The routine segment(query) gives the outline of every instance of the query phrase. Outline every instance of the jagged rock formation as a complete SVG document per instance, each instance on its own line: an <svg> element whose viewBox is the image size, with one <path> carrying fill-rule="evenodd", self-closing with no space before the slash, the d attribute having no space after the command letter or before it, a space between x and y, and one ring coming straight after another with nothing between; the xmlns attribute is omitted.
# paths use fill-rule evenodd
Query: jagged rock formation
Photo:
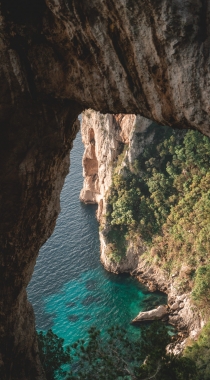
<svg viewBox="0 0 210 380"><path fill-rule="evenodd" d="M142 143L144 139L148 144L152 141L153 134L144 135L144 131L153 123L149 120L138 115L130 114L127 115L123 114L102 114L93 110L89 109L82 113L81 131L82 139L85 149L82 162L84 179L83 188L80 194L80 200L85 203L94 203L98 204L97 217L102 222L103 216L106 212L106 196L112 182L112 177L113 169L117 162L118 156L123 153L124 148L129 146L127 153L129 162L134 162L137 156L142 152L144 144ZM132 268L135 267L132 263ZM103 257L103 249L102 254Z"/></svg>
<svg viewBox="0 0 210 380"><path fill-rule="evenodd" d="M111 184L113 166L122 150L125 144L129 144L129 138L131 131L133 128L133 124L136 119L135 115L122 115L124 114L114 115L108 114L104 115L92 110L88 110L83 112L81 128L82 139L85 147L85 151L83 157L83 171L84 181L80 196L81 201L88 203L98 203L97 217L99 221L106 209L106 193Z"/></svg>
<svg viewBox="0 0 210 380"><path fill-rule="evenodd" d="M140 0L107 1L97 0L88 1L50 0L2 0L0 6L0 78L1 90L0 141L1 149L0 170L1 192L1 223L0 227L1 259L0 283L1 289L1 356L2 378L13 379L27 379L40 378L40 369L34 354L34 322L26 300L25 289L30 278L39 248L52 232L58 210L59 193L67 170L67 156L75 133L73 123L80 112L89 107L102 112L121 113L137 113L161 123L182 128L196 128L209 135L210 116L209 99L209 35L209 1L191 0L187 2L163 0L156 2Z"/></svg>

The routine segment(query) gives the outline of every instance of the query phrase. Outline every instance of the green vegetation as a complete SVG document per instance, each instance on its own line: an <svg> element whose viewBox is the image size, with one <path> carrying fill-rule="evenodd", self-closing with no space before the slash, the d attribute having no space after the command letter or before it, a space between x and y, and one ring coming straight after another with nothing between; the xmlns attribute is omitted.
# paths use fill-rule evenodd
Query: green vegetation
<svg viewBox="0 0 210 380"><path fill-rule="evenodd" d="M191 359L196 365L197 369L197 373L196 380L209 380L210 378L210 359L209 361L210 355L210 321L202 330L202 331L198 339L198 341L191 346L186 349L185 356Z"/></svg>
<svg viewBox="0 0 210 380"><path fill-rule="evenodd" d="M154 132L154 139L150 145L146 145L143 153L134 163L132 167L124 167L119 170L119 165L115 172L109 198L107 221L109 228L107 239L110 245L114 244L118 259L126 254L126 244L129 239L133 242L138 235L147 249L143 257L149 262L153 262L166 270L169 276L176 273L176 286L182 291L192 291L192 300L200 309L205 317L209 319L210 309L210 262L209 258L210 246L210 139L194 131L174 131L166 127L162 127ZM197 342L187 349L183 361L188 358L193 360L197 369L193 375L196 380L210 380L210 374L210 321L202 332ZM120 237L126 243L123 250L118 243ZM173 376L168 374L168 378L173 379ZM177 378L182 379L181 374ZM170 363L170 369L173 359ZM110 257L114 259L110 253Z"/></svg>
<svg viewBox="0 0 210 380"><path fill-rule="evenodd" d="M52 330L48 330L45 335L42 331L37 333L38 343L40 358L47 380L54 380L58 377L63 379L66 374L66 371L64 371L62 366L69 363L70 357L70 349L68 346L65 350L63 347L64 339L60 338L55 334L54 334Z"/></svg>
<svg viewBox="0 0 210 380"><path fill-rule="evenodd" d="M210 265L205 265L207 266L202 266L197 269L194 284L192 295L192 297L199 306L202 305L204 309L210 302Z"/></svg>
<svg viewBox="0 0 210 380"><path fill-rule="evenodd" d="M165 127L153 127L155 135L152 144L145 146L144 152L134 163L133 168L124 168L123 173L119 173L119 168L122 160L121 156L113 177L113 181L108 201L109 203L107 217L107 221L111 227L108 236L107 236L109 243L115 244L115 249L118 248L118 255L124 256L125 251L118 247L118 234L126 242L130 236L139 235L148 243L151 243L154 235L160 232L162 226L170 210L171 203L175 201L172 196L175 192L172 186L173 180L166 170L166 164L172 162L172 154L171 147L174 143L176 134L176 140L181 140L183 133L177 132Z"/></svg>
<svg viewBox="0 0 210 380"><path fill-rule="evenodd" d="M41 338L41 345L39 344L41 355L42 363L46 372L46 376L47 380L64 379L64 373L60 372L57 378L58 362L61 366L68 361L69 369L66 379L71 380L139 380L147 379L166 380L196 380L196 367L193 359L186 357L182 358L167 354L165 347L171 341L166 328L162 323L155 322L149 328L145 327L141 330L138 341L129 339L124 329L117 327L112 327L104 333L93 327L89 330L89 335L87 341L79 340L67 349L70 354L70 359L60 348L61 339L56 336L51 330L45 335L39 333L39 341ZM54 367L54 372L48 370ZM49 346L51 347L49 352Z"/></svg>
<svg viewBox="0 0 210 380"><path fill-rule="evenodd" d="M210 283L205 276L205 284L199 280L199 273L206 270L197 268L209 266L210 236L210 139L195 131L179 132L166 127L153 127L156 131L152 143L146 145L143 153L134 163L133 167L123 168L119 174L119 169L115 172L108 202L107 222L109 226L107 237L110 247L114 247L115 255L109 254L113 260L116 255L118 260L126 254L126 244L129 239L135 240L135 236L140 236L142 240L147 246L147 259L164 267L170 273L180 271L184 264L187 269L184 276L177 286L184 290L192 288L195 280L195 287L192 298L201 306L207 301L210 307L208 296ZM206 292L202 297L201 292Z"/></svg>
<svg viewBox="0 0 210 380"><path fill-rule="evenodd" d="M79 340L70 347L63 349L63 339L60 338L50 330L44 335L42 331L38 335L38 341L41 361L46 375L46 380L55 380L59 379L76 380L140 380L152 378L156 380L210 380L210 364L209 360L210 352L210 322L204 327L198 341L186 349L183 357L166 354L165 348L171 339L164 324L157 322L153 322L149 327L144 326L139 333L139 339L135 340L129 339L125 330L118 327L112 327L102 334L102 332L93 327L89 330L87 341ZM65 364L66 371L62 370Z"/></svg>

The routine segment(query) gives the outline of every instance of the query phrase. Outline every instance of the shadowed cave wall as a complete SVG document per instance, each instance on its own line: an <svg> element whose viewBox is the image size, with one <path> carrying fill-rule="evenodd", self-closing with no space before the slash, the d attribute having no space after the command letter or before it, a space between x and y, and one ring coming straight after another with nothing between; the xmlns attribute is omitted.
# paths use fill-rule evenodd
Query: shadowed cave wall
<svg viewBox="0 0 210 380"><path fill-rule="evenodd" d="M74 122L81 111L89 107L105 113L137 113L160 123L179 128L195 128L210 136L209 76L210 4L209 0L158 0L104 0L81 1L71 0L2 0L0 4L0 83L1 87L0 100L0 210L1 214L0 229L1 254L0 259L0 285L1 289L0 310L0 366L2 379L42 379L43 375L39 362L35 335L33 310L27 300L25 289L31 277L39 249L53 231L59 210L59 196L66 175L69 169L69 151L78 127Z"/></svg>

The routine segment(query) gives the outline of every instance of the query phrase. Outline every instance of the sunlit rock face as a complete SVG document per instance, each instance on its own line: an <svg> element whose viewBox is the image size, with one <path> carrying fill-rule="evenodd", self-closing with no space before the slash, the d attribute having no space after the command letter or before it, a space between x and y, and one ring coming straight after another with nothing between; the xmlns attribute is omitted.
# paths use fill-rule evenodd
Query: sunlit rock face
<svg viewBox="0 0 210 380"><path fill-rule="evenodd" d="M122 153L124 146L129 143L130 134L134 127L136 116L131 114L127 115L121 114L116 115L110 114L103 114L89 109L82 113L81 134L85 149L82 162L83 168L84 183L80 195L80 200L85 203L98 203L97 219L102 222L103 216L106 212L106 196L112 181L113 168L117 160L120 153Z"/></svg>
<svg viewBox="0 0 210 380"><path fill-rule="evenodd" d="M90 108L106 113L137 113L160 123L181 128L196 128L210 136L209 77L209 16L209 2L198 0L181 1L177 0L146 1L142 0L93 0L89 1L63 0L2 0L0 10L0 146L1 150L0 165L0 239L1 243L0 276L1 295L0 324L1 345L0 368L2 379L40 379L42 375L37 354L33 313L26 299L25 289L31 277L39 248L52 233L59 210L59 195L68 167L69 150L77 128L73 124L78 114L85 108Z"/></svg>

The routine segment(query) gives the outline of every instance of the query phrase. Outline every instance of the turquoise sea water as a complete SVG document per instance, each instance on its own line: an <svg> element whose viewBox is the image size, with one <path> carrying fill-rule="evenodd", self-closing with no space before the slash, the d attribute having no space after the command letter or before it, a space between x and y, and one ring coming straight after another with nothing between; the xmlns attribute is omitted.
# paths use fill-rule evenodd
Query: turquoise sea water
<svg viewBox="0 0 210 380"><path fill-rule="evenodd" d="M166 303L166 296L160 293L151 293L135 279L127 275L116 275L105 271L100 262L100 251L98 233L98 224L95 217L96 205L85 205L78 200L83 181L81 164L84 147L79 133L75 141L71 156L71 166L70 173L67 177L61 195L61 211L53 234L41 249L32 279L28 287L28 296L35 310L37 329L45 331L50 328L58 335L64 338L66 344L72 343L79 338L85 337L87 329L93 325L104 330L114 324L122 325L132 334L137 333L137 328L130 325L130 321L142 310L150 308L161 303Z"/></svg>

